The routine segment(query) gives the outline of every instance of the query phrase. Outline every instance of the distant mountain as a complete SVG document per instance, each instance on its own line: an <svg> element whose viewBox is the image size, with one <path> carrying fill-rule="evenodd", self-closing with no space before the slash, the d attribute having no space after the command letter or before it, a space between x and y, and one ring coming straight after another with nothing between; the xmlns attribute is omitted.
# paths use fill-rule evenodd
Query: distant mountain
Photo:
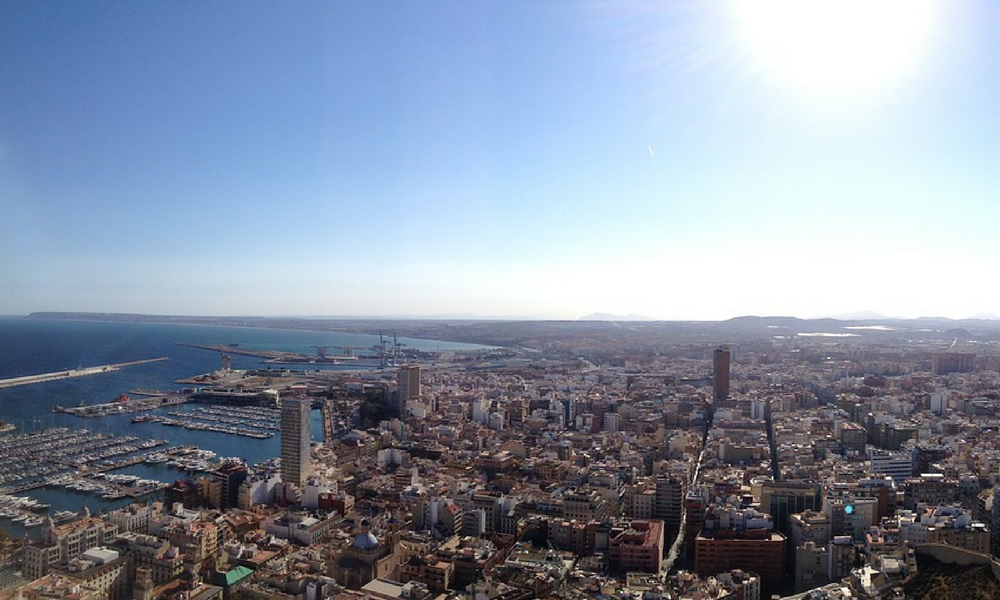
<svg viewBox="0 0 1000 600"><path fill-rule="evenodd" d="M855 321L860 320L893 320L895 317L889 317L873 311L867 310L861 310L832 316L831 318L839 320Z"/></svg>
<svg viewBox="0 0 1000 600"><path fill-rule="evenodd" d="M606 313L594 313L579 318L580 321L657 321L658 319L642 315L635 314L621 315L617 315Z"/></svg>
<svg viewBox="0 0 1000 600"><path fill-rule="evenodd" d="M993 313L979 313L968 318L971 320L1000 320L1000 315Z"/></svg>

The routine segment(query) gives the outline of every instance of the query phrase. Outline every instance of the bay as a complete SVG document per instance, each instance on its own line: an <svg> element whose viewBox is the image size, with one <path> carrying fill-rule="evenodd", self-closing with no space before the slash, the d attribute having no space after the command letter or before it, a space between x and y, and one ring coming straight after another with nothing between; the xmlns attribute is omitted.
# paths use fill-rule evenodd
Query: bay
<svg viewBox="0 0 1000 600"><path fill-rule="evenodd" d="M55 320L0 316L0 379L160 357L169 360L126 367L114 372L0 389L0 419L14 424L21 433L49 427L65 427L169 441L171 445L194 445L226 457L242 457L251 465L279 455L280 436L259 440L214 432L190 430L153 423L131 423L131 414L85 419L52 411L53 407L109 402L132 389L174 390L183 387L174 381L219 369L220 353L176 345L180 344L228 344L254 350L275 350L313 354L316 346L329 346L331 354L338 352L337 347L353 346L361 353L379 343L379 335L298 330L180 325L174 324ZM48 487L26 493L57 510L80 510L85 504L92 511L115 508L129 501L109 501L69 490ZM186 476L183 472L161 465L138 465L117 471L167 482ZM409 348L447 351L478 350L486 347L452 342L399 338ZM268 366L255 357L232 355L233 369L262 368ZM312 434L314 441L323 438L319 411L313 411ZM4 520L0 524L13 535L23 535L21 527ZM159 409L160 414L177 409Z"/></svg>

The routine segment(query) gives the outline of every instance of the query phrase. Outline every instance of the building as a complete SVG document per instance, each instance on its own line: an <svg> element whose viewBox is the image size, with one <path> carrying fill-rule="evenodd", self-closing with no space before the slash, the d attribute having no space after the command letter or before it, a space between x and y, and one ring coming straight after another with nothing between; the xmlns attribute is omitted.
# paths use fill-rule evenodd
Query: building
<svg viewBox="0 0 1000 600"><path fill-rule="evenodd" d="M623 495L623 513L625 517L632 519L650 519L654 518L655 510L656 490L637 484L631 484L626 486Z"/></svg>
<svg viewBox="0 0 1000 600"><path fill-rule="evenodd" d="M679 530L684 506L685 483L681 478L665 475L659 475L655 481L655 502L654 517L663 521L668 531L675 532Z"/></svg>
<svg viewBox="0 0 1000 600"><path fill-rule="evenodd" d="M849 536L834 536L827 546L828 567L827 574L828 580L835 581L843 578L849 575L854 566L856 553L853 541Z"/></svg>
<svg viewBox="0 0 1000 600"><path fill-rule="evenodd" d="M603 520L608 514L608 501L595 489L570 489L563 496L563 518L570 520L586 521L597 520Z"/></svg>
<svg viewBox="0 0 1000 600"><path fill-rule="evenodd" d="M203 505L202 496L202 485L195 480L179 479L169 486L164 491L164 501L167 505L172 506L178 503L189 509L199 508Z"/></svg>
<svg viewBox="0 0 1000 600"><path fill-rule="evenodd" d="M773 590L777 590L785 574L786 540L785 536L765 528L749 529L740 532L733 530L714 530L704 529L695 539L695 571L702 576L713 576L718 573L734 569L742 569L759 574L764 585Z"/></svg>
<svg viewBox="0 0 1000 600"><path fill-rule="evenodd" d="M164 585L176 579L183 572L184 562L180 549L169 542L156 536L146 535L125 534L119 537L115 544L131 555L136 569L146 569L153 585Z"/></svg>
<svg viewBox="0 0 1000 600"><path fill-rule="evenodd" d="M636 520L629 523L628 527L617 532L613 530L609 542L609 559L612 567L624 571L640 571L654 573L659 573L661 560L664 548L664 529L663 522L658 520Z"/></svg>
<svg viewBox="0 0 1000 600"><path fill-rule="evenodd" d="M53 573L31 582L18 589L15 597L19 600L48 600L58 598L65 598L75 600L101 600L102 596L98 589L82 585L76 581Z"/></svg>
<svg viewBox="0 0 1000 600"><path fill-rule="evenodd" d="M947 478L942 474L934 473L924 473L918 477L906 479L904 483L904 509L914 510L921 504L933 507L950 504L958 500L959 492L957 479Z"/></svg>
<svg viewBox="0 0 1000 600"><path fill-rule="evenodd" d="M248 473L247 466L239 461L227 461L211 473L211 480L214 484L211 488L212 492L209 499L209 504L214 508L226 509L238 507L239 503L239 492L241 484L247 479Z"/></svg>
<svg viewBox="0 0 1000 600"><path fill-rule="evenodd" d="M621 416L617 413L606 413L603 418L603 430L609 433L615 433L621 430Z"/></svg>
<svg viewBox="0 0 1000 600"><path fill-rule="evenodd" d="M897 482L902 482L913 476L913 464L912 453L898 452L891 452L868 447L868 458L870 462L870 474L873 476L881 476L890 477Z"/></svg>
<svg viewBox="0 0 1000 600"><path fill-rule="evenodd" d="M311 473L310 464L310 418L311 404L308 399L298 398L294 399L283 399L281 403L281 473L283 482L293 484L301 488Z"/></svg>
<svg viewBox="0 0 1000 600"><path fill-rule="evenodd" d="M846 422L840 425L840 444L842 454L849 455L860 455L864 453L867 440L867 432L860 424L852 422Z"/></svg>
<svg viewBox="0 0 1000 600"><path fill-rule="evenodd" d="M295 541L304 546L311 546L328 534L338 521L335 513L317 517L307 513L293 513L280 513L267 518L262 527L266 533L279 538Z"/></svg>
<svg viewBox="0 0 1000 600"><path fill-rule="evenodd" d="M731 355L730 348L726 346L721 346L715 349L713 356L713 368L714 398L717 400L723 400L728 398L730 390L730 365Z"/></svg>
<svg viewBox="0 0 1000 600"><path fill-rule="evenodd" d="M786 547L786 536L774 531L774 522L771 516L749 508L744 509L729 505L712 504L706 510L703 529L695 539L695 571L702 576L710 576L734 569L748 570L760 575L763 585L775 591L785 575Z"/></svg>
<svg viewBox="0 0 1000 600"><path fill-rule="evenodd" d="M827 543L832 539L831 519L823 512L808 510L802 513L790 515L790 540L793 547L797 548L809 542L814 542L816 547L825 548Z"/></svg>
<svg viewBox="0 0 1000 600"><path fill-rule="evenodd" d="M941 353L936 353L932 355L932 373L935 375L946 375L952 373L968 373L974 371L976 355L973 353L943 352Z"/></svg>
<svg viewBox="0 0 1000 600"><path fill-rule="evenodd" d="M809 541L795 548L795 576L794 590L798 592L814 588L829 582L827 575L829 559L827 545L820 545L813 541Z"/></svg>
<svg viewBox="0 0 1000 600"><path fill-rule="evenodd" d="M571 552L576 555L581 556L592 554L595 550L597 529L599 524L595 521L585 522L558 519L550 522L548 542L557 549Z"/></svg>
<svg viewBox="0 0 1000 600"><path fill-rule="evenodd" d="M352 544L342 550L332 567L331 573L339 584L352 589L357 589L373 580L388 577L397 567L397 556L392 550L389 544L383 544L370 530L370 524L367 520L363 520Z"/></svg>
<svg viewBox="0 0 1000 600"><path fill-rule="evenodd" d="M420 367L417 365L409 365L400 368L397 372L398 413L402 418L406 414L405 409L407 402L413 400L417 400L421 394L421 384Z"/></svg>
<svg viewBox="0 0 1000 600"><path fill-rule="evenodd" d="M103 547L95 547L60 565L52 567L53 573L65 580L86 588L96 589L101 600L128 600L131 596L129 560L128 556L121 556L119 552Z"/></svg>
<svg viewBox="0 0 1000 600"><path fill-rule="evenodd" d="M831 532L832 537L849 536L856 542L862 542L870 527L878 524L878 502L875 498L865 497L855 497L849 495L827 496L824 500L823 511L830 520Z"/></svg>
<svg viewBox="0 0 1000 600"><path fill-rule="evenodd" d="M154 511L152 506L146 505L132 504L122 508L112 511L108 516L107 520L118 528L118 532L129 532L144 533L148 532L151 518Z"/></svg>
<svg viewBox="0 0 1000 600"><path fill-rule="evenodd" d="M90 517L85 508L85 517L80 520L56 527L51 527L51 521L47 522L40 540L26 542L23 548L25 578L36 579L48 573L51 566L69 561L81 555L89 549L109 543L118 532L117 526L106 522L98 517Z"/></svg>
<svg viewBox="0 0 1000 600"><path fill-rule="evenodd" d="M989 554L991 537L989 529L985 523L974 521L970 512L957 506L943 506L933 507L927 506L916 512L905 510L898 515L900 540L913 544L942 543L985 554Z"/></svg>
<svg viewBox="0 0 1000 600"><path fill-rule="evenodd" d="M691 490L686 494L684 507L685 513L685 554L690 560L694 555L695 541L698 534L703 527L706 507L706 502L704 493L699 490Z"/></svg>
<svg viewBox="0 0 1000 600"><path fill-rule="evenodd" d="M760 502L762 510L768 512L773 518L776 530L786 534L789 530L789 517L793 514L800 513L807 510L820 511L822 503L821 484L804 481L797 482L791 481L789 482L767 482L762 485Z"/></svg>

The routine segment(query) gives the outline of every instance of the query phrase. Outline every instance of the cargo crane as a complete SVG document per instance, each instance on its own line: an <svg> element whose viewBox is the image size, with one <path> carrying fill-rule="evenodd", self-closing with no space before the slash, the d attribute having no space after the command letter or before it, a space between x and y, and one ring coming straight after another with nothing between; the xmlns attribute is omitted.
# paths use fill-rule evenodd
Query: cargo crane
<svg viewBox="0 0 1000 600"><path fill-rule="evenodd" d="M387 351L386 346L387 342L382 332L380 330L379 337L379 343L378 347L380 362L380 367L384 368L388 365L387 356Z"/></svg>

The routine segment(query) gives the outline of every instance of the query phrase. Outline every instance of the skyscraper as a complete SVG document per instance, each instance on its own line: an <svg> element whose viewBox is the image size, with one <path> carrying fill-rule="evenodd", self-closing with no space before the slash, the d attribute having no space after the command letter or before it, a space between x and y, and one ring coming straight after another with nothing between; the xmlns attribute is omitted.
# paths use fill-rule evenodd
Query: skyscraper
<svg viewBox="0 0 1000 600"><path fill-rule="evenodd" d="M715 400L723 400L728 398L730 386L730 349L726 346L721 346L714 351L713 369L714 385L714 396Z"/></svg>
<svg viewBox="0 0 1000 600"><path fill-rule="evenodd" d="M310 474L310 416L311 404L310 400L302 398L291 399L287 398L281 398L281 469L282 481L295 484L301 488Z"/></svg>
<svg viewBox="0 0 1000 600"><path fill-rule="evenodd" d="M397 372L398 403L398 412L401 417L405 416L405 409L407 401L417 399L421 393L420 367L417 365L409 365L400 368Z"/></svg>

